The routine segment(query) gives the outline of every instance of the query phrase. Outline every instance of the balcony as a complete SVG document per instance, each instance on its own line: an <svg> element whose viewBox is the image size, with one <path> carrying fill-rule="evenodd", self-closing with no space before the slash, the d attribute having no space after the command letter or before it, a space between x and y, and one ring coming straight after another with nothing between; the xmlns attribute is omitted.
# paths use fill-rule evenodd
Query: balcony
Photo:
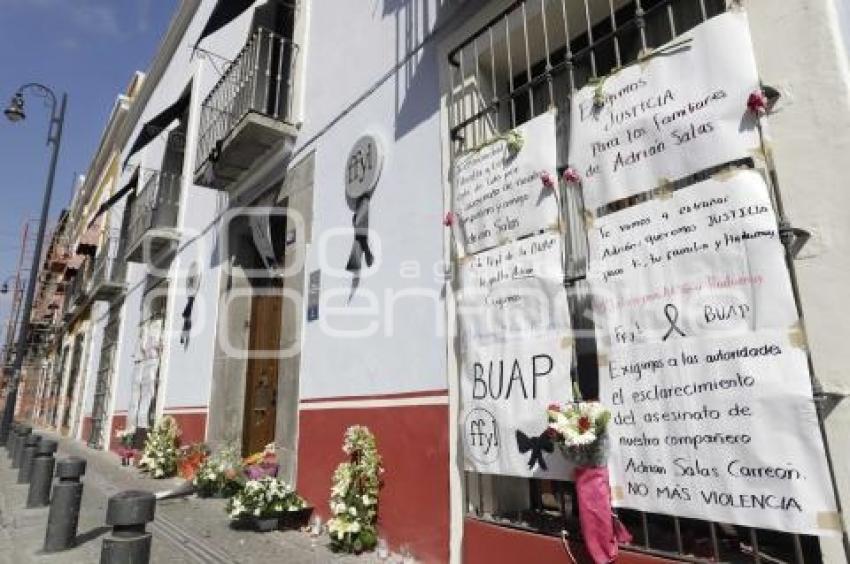
<svg viewBox="0 0 850 564"><path fill-rule="evenodd" d="M120 294L125 290L125 284L126 264L123 259L121 249L120 230L115 230L105 233L95 257L89 289L89 293L93 300L105 300L110 301Z"/></svg>
<svg viewBox="0 0 850 564"><path fill-rule="evenodd" d="M85 260L76 273L68 282L65 289L64 302L63 309L65 321L70 321L76 318L80 311L82 311L84 305L88 303L89 299L88 291L90 278L92 273L92 260Z"/></svg>
<svg viewBox="0 0 850 564"><path fill-rule="evenodd" d="M70 255L67 242L64 238L58 238L51 247L48 253L48 267L50 272L57 273L63 273Z"/></svg>
<svg viewBox="0 0 850 564"><path fill-rule="evenodd" d="M181 189L181 177L176 174L163 171L146 170L142 174L142 187L130 207L130 221L127 234L127 248L125 259L130 262L149 262L154 260L167 250L173 249L179 240L179 234L177 227Z"/></svg>
<svg viewBox="0 0 850 564"><path fill-rule="evenodd" d="M196 184L223 190L237 181L253 166L277 146L293 142L298 128L292 123L292 104L293 78L298 48L292 41L265 28L258 28L223 74L202 105L195 177Z"/></svg>

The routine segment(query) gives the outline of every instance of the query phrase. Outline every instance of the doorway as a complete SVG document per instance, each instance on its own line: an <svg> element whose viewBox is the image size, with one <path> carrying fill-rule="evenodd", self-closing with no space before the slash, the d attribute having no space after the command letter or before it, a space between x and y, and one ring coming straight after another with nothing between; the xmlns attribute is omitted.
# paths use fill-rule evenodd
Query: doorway
<svg viewBox="0 0 850 564"><path fill-rule="evenodd" d="M275 353L280 347L282 297L274 293L262 293L251 296L251 313L249 335L249 348L251 354L247 362L246 373L246 386L242 446L244 456L260 451L268 444L274 442L275 435L279 361Z"/></svg>

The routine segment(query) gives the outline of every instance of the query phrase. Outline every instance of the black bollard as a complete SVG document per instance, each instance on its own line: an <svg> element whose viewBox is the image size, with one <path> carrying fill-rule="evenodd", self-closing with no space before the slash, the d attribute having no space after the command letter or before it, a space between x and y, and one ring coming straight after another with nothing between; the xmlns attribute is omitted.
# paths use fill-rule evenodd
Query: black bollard
<svg viewBox="0 0 850 564"><path fill-rule="evenodd" d="M16 437L17 433L17 429L19 424L17 422L13 422L10 427L10 429L6 439L5 447L7 452L6 453L9 458L11 458L13 450L14 445L14 441Z"/></svg>
<svg viewBox="0 0 850 564"><path fill-rule="evenodd" d="M58 445L57 441L49 439L43 439L39 444L32 462L32 466L30 474L30 483L26 508L43 507L49 505L50 501L50 489L52 484L55 462L54 453L56 452Z"/></svg>
<svg viewBox="0 0 850 564"><path fill-rule="evenodd" d="M26 437L32 433L32 427L21 423L18 428L17 434L13 448L12 468L17 470L20 466Z"/></svg>
<svg viewBox="0 0 850 564"><path fill-rule="evenodd" d="M20 467L18 472L17 481L18 484L28 484L30 480L30 476L33 458L42 439L41 435L31 434L26 437L22 454Z"/></svg>
<svg viewBox="0 0 850 564"><path fill-rule="evenodd" d="M75 546L80 508L83 489L83 485L80 481L80 477L85 473L86 463L84 459L76 457L70 457L59 461L56 465L56 474L59 480L53 487L52 497L49 513L44 548L45 552L52 552L70 549Z"/></svg>
<svg viewBox="0 0 850 564"><path fill-rule="evenodd" d="M146 531L146 524L154 520L156 501L155 495L149 492L132 490L122 492L109 498L106 519L107 525L111 525L113 529L111 536L104 539L102 546L100 564L122 564L126 563L141 564L147 564L150 560L152 534Z"/></svg>

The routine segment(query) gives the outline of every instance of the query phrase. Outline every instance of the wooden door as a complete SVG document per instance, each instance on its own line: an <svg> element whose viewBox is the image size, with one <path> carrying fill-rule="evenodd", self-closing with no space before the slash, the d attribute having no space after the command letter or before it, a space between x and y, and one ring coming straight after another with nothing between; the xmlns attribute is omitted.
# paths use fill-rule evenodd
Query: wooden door
<svg viewBox="0 0 850 564"><path fill-rule="evenodd" d="M262 450L265 445L274 441L275 435L278 371L278 361L276 353L280 347L282 300L281 296L273 295L256 295L252 297L249 345L251 353L247 363L246 378L245 410L243 425L243 454L247 455Z"/></svg>

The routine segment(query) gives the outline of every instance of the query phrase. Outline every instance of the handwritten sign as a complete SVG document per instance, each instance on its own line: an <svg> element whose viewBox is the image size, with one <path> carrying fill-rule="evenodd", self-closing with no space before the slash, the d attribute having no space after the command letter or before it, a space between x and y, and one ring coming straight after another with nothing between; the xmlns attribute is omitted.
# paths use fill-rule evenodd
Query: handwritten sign
<svg viewBox="0 0 850 564"><path fill-rule="evenodd" d="M570 474L566 459L546 435L547 422L544 413L550 403L572 400L570 373L571 355L571 341L569 333L530 337L486 345L472 341L463 352L461 386L462 403L459 421L466 469L483 473L532 477L566 479Z"/></svg>
<svg viewBox="0 0 850 564"><path fill-rule="evenodd" d="M798 319L774 213L765 182L759 173L752 170L739 170L676 191L669 198L649 201L596 219L588 233L588 246L590 254L588 277L594 285L596 310L600 312L609 341L622 344L658 341L675 336L709 336L768 328L787 328L796 323Z"/></svg>
<svg viewBox="0 0 850 564"><path fill-rule="evenodd" d="M659 187L665 183L715 165L751 156L760 145L754 118L746 110L747 96L759 86L746 15L743 11L730 11L707 21L663 47L644 63L629 66L606 79L598 88L605 103L596 105L597 86L587 86L573 96L571 112L570 165L581 174L585 204L592 210L613 201Z"/></svg>
<svg viewBox="0 0 850 564"><path fill-rule="evenodd" d="M600 396L613 410L611 472L615 505L682 516L806 534L836 534L831 525L836 509L809 381L808 367L784 256L766 184L758 172L747 170L722 175L674 192L668 199L648 201L596 219L588 236L591 261L588 277L594 289L594 305L604 364L601 370Z"/></svg>
<svg viewBox="0 0 850 564"><path fill-rule="evenodd" d="M789 341L786 331L763 330L751 333L717 338L685 338L643 345L614 346L609 353L607 370L602 371L601 393L614 412L611 427L612 456L609 462L615 505L655 512L804 534L840 535L827 466L808 379L806 353Z"/></svg>
<svg viewBox="0 0 850 564"><path fill-rule="evenodd" d="M562 237L559 232L549 232L527 238L467 257L460 265L460 286L458 302L463 337L465 341L474 340L480 343L492 342L514 337L569 331L569 312L563 284Z"/></svg>
<svg viewBox="0 0 850 564"><path fill-rule="evenodd" d="M458 220L457 236L461 242L464 254L475 253L545 229L557 228L558 222L558 207L554 191L544 186L540 176L545 172L556 178L555 119L553 113L547 112L522 125L515 130L523 142L518 150L512 149L506 139L501 139L459 157L454 168L453 210Z"/></svg>

